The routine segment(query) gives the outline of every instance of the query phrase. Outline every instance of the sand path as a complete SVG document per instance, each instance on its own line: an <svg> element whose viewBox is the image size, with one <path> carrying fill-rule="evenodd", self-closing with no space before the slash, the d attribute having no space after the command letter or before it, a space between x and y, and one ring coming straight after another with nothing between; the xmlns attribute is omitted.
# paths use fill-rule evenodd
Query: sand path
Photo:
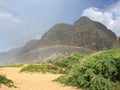
<svg viewBox="0 0 120 90"><path fill-rule="evenodd" d="M50 74L46 74L36 73L32 74L28 73L19 73L20 68L0 68L0 74L2 74L6 75L6 77L14 81L15 85L19 88L9 88L3 85L1 86L0 90L79 90L77 89L72 87L64 86L55 82L52 82L52 80L53 80L60 76L61 75Z"/></svg>

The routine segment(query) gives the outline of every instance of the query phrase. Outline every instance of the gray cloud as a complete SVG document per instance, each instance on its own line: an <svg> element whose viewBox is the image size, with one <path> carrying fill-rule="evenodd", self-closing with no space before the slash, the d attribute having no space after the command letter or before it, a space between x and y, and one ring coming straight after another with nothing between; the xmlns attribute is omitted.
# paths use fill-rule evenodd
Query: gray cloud
<svg viewBox="0 0 120 90"><path fill-rule="evenodd" d="M11 13L0 12L0 32L2 35L2 41L0 42L4 42L4 46L7 45L12 48L15 47L23 46L28 40L29 42L29 40L34 38L36 34L38 34L42 28L38 28L40 27L35 25L35 24L36 23L31 20L27 20L23 22L24 21L17 19L19 18L15 18Z"/></svg>
<svg viewBox="0 0 120 90"><path fill-rule="evenodd" d="M1 40L0 47L0 52L4 50L8 50L13 48L23 46L28 41L32 39L40 39L41 37L54 23L53 21L54 21L53 17L54 17L58 14L62 3L61 0L54 0L54 2L50 2L49 0L16 0L0 0L0 36Z"/></svg>

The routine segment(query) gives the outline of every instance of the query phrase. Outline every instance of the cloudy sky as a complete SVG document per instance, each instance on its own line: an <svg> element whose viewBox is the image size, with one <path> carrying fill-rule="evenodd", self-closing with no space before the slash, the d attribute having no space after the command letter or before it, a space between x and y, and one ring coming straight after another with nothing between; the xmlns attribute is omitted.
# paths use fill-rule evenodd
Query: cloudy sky
<svg viewBox="0 0 120 90"><path fill-rule="evenodd" d="M40 39L41 36L50 28L54 25L61 22L71 24L75 21L82 16L87 16L93 20L98 21L104 24L105 25L119 36L120 36L120 0L0 0L0 52L2 52L15 48L23 46L26 42L32 39Z"/></svg>

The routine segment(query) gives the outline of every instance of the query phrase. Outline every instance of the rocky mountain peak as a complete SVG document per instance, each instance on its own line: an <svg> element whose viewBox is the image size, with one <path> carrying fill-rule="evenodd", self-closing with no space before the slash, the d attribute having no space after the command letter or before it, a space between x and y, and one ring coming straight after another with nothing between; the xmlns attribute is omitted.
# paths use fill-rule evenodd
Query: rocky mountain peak
<svg viewBox="0 0 120 90"><path fill-rule="evenodd" d="M83 17L79 17L81 18L74 22L74 25L78 25L76 26L83 25L89 23L89 24L92 23L92 20L90 19L86 16L81 16Z"/></svg>
<svg viewBox="0 0 120 90"><path fill-rule="evenodd" d="M87 17L86 16L82 16L81 18L76 21L75 22L73 25L71 25L63 23L57 24L54 26L49 30L45 33L40 41L41 45L46 46L51 45L55 46L53 45L66 45L82 47L88 48L93 50L97 50L108 49L112 47L113 47L113 45L117 42L117 38L116 36L111 30L107 29L107 27L100 23L95 21L93 21Z"/></svg>

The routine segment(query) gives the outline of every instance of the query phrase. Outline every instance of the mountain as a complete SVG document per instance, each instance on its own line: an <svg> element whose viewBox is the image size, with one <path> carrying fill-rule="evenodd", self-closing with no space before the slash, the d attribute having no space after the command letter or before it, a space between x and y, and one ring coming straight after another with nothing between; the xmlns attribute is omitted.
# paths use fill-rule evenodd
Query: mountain
<svg viewBox="0 0 120 90"><path fill-rule="evenodd" d="M117 45L114 43L117 43L117 38L115 34L111 31L109 30L103 25L101 23L90 20L89 18L84 16L85 17L82 17L73 24L75 25L70 25L62 23L60 24L58 24L53 27L47 32L45 33L40 41L40 44L44 45L42 46L51 45L56 45L54 44L61 45L67 45L74 46L83 47L93 50L99 50L108 49L114 46L115 45Z"/></svg>
<svg viewBox="0 0 120 90"><path fill-rule="evenodd" d="M14 58L14 56L22 49L20 48L16 48L14 49L13 49L7 52L1 53L0 54L0 65L2 65L10 60L10 59Z"/></svg>
<svg viewBox="0 0 120 90"><path fill-rule="evenodd" d="M57 24L54 26L44 34L40 40L33 40L29 41L26 45L22 47L9 57L12 57L6 60L5 58L6 63L35 63L44 62L50 60L52 60L58 58L63 57L72 53L82 53L89 54L96 51L113 48L114 47L119 47L119 42L117 41L117 37L112 31L108 29L102 24L101 23L90 20L88 17L84 16L82 17L76 21L75 21L73 25L71 25L63 23ZM4 61L4 57L5 57L9 56L9 52L11 54L12 52L10 51L8 52L3 54L0 54L0 60L3 59Z"/></svg>

